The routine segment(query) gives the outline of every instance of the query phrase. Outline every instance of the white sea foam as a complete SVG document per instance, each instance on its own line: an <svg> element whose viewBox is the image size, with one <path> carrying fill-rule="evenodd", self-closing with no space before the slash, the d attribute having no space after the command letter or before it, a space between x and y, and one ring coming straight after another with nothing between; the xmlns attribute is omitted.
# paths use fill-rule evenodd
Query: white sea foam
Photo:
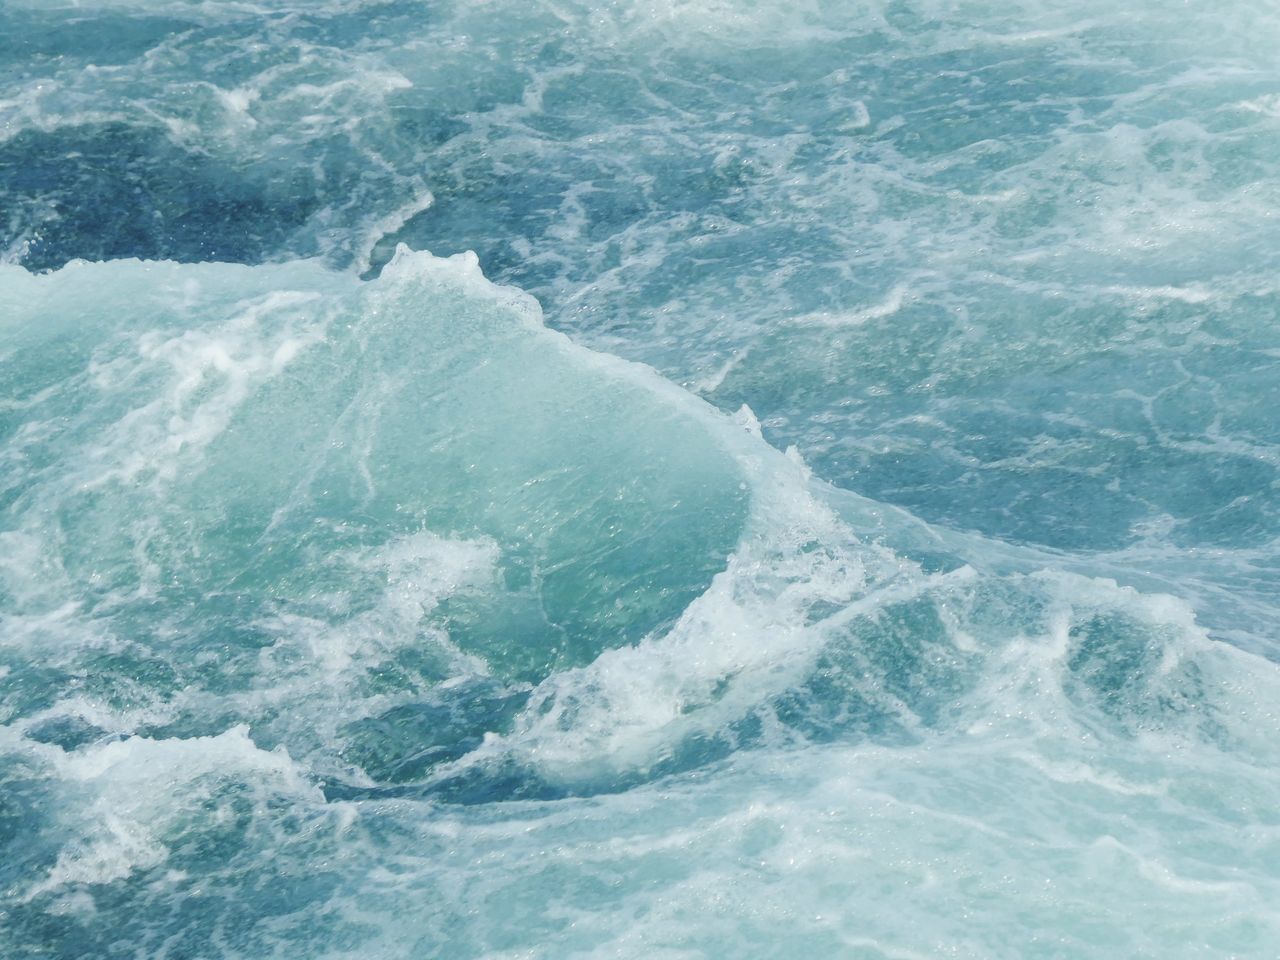
<svg viewBox="0 0 1280 960"><path fill-rule="evenodd" d="M650 370L590 352L545 329L530 295L487 283L474 256L443 261L401 250L372 284L309 265L78 264L48 278L0 271L0 360L30 379L2 401L0 580L5 813L22 819L19 921L0 932L161 956L185 935L229 956L868 956L1269 956L1280 934L1275 815L1278 675L1272 662L1224 645L1275 650L1273 436L1269 416L1274 229L1274 10L1193 4L1178 14L1090 1L952 9L944 4L457 4L377 7L398 24L392 37L362 3L104 1L39 9L166 14L196 23L122 64L53 63L0 90L0 146L24 135L49 158L106 140L214 166L207 183L245 186L246 234L295 218L246 259L320 255L365 273L400 241L478 247L485 266L531 289L574 340L647 362L739 415L726 417ZM46 251L58 224L56 191L15 216L9 261Z"/></svg>
<svg viewBox="0 0 1280 960"><path fill-rule="evenodd" d="M109 883L162 864L168 857L167 832L185 816L210 816L204 806L217 798L225 783L239 783L263 798L272 794L303 802L318 802L321 798L283 749L264 751L250 740L247 727L239 726L213 737L159 740L133 738L95 746L67 756L48 755L59 777L75 787L80 799L73 809L60 810L60 816L74 821L73 838L65 844L49 874L29 887L23 897L28 900L49 892L79 885Z"/></svg>

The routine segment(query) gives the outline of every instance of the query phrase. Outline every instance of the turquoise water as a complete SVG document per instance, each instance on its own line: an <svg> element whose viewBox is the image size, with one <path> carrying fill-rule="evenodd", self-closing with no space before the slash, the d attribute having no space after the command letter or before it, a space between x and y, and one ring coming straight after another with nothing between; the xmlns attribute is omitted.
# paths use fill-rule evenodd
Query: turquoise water
<svg viewBox="0 0 1280 960"><path fill-rule="evenodd" d="M1280 66L1280 13L1260 4L675 2L631 4L315 0L0 0L0 957L183 958L1272 958L1280 954Z"/></svg>

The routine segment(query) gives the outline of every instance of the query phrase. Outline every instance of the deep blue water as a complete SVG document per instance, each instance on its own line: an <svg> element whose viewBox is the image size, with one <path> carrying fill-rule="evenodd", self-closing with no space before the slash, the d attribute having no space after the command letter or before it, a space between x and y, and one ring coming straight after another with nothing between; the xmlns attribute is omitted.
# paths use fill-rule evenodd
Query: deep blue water
<svg viewBox="0 0 1280 960"><path fill-rule="evenodd" d="M849 2L473 3L264 0L0 0L0 957L113 958L1276 957L1280 945L1280 12L1257 4Z"/></svg>

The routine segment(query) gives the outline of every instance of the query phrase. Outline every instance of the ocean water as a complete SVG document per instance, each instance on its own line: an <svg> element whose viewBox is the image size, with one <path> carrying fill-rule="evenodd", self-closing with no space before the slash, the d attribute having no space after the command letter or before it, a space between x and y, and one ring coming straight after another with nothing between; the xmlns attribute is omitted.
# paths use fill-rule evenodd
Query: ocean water
<svg viewBox="0 0 1280 960"><path fill-rule="evenodd" d="M0 0L0 957L135 960L479 958L1277 958L1280 943L1280 9L1263 3L659 0L649 3L523 0Z"/></svg>

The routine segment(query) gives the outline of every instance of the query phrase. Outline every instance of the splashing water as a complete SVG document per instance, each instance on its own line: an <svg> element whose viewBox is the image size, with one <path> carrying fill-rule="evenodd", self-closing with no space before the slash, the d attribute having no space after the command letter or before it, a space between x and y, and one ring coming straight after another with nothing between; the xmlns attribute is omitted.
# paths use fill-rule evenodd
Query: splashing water
<svg viewBox="0 0 1280 960"><path fill-rule="evenodd" d="M1280 940L1280 434L1276 425L1280 243L1280 14L1256 5L886 3L459 4L418 0L93 0L72 4L11 0L0 8L0 956L21 958L816 957L1274 957Z"/></svg>

